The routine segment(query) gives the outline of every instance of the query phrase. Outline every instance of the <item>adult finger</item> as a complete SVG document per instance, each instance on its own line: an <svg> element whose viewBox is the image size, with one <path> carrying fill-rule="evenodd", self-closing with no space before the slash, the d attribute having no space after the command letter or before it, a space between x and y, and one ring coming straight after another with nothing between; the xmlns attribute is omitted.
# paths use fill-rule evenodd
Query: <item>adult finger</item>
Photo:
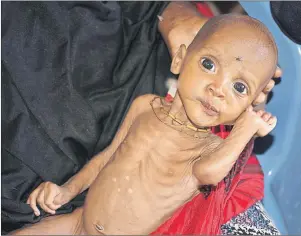
<svg viewBox="0 0 301 236"><path fill-rule="evenodd" d="M277 66L274 76L274 78L278 78L282 76L282 69L281 71L280 67Z"/></svg>
<svg viewBox="0 0 301 236"><path fill-rule="evenodd" d="M262 91L254 101L253 104L256 105L260 104L264 102L266 98L266 93L265 95Z"/></svg>
<svg viewBox="0 0 301 236"><path fill-rule="evenodd" d="M263 90L264 93L268 93L272 90L275 85L275 81L274 80L270 80L266 86Z"/></svg>

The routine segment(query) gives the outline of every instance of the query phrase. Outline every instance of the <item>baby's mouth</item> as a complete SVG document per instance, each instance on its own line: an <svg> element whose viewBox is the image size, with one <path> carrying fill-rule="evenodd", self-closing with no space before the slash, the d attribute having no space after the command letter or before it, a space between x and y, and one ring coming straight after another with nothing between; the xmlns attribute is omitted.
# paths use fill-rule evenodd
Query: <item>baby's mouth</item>
<svg viewBox="0 0 301 236"><path fill-rule="evenodd" d="M220 113L219 112L217 109L218 108L216 108L208 102L200 99L199 101L201 102L202 110L209 116L216 116Z"/></svg>

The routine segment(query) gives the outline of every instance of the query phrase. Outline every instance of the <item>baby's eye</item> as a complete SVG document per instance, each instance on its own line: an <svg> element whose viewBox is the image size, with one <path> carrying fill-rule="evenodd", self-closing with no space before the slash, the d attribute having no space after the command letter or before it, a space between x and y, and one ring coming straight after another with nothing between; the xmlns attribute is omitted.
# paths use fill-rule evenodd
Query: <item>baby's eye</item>
<svg viewBox="0 0 301 236"><path fill-rule="evenodd" d="M215 66L213 61L207 58L203 58L202 60L201 58L201 63L204 68L212 72L215 72Z"/></svg>
<svg viewBox="0 0 301 236"><path fill-rule="evenodd" d="M236 82L235 84L234 82L234 89L238 92L242 94L246 94L247 92L247 88L244 84L240 82Z"/></svg>

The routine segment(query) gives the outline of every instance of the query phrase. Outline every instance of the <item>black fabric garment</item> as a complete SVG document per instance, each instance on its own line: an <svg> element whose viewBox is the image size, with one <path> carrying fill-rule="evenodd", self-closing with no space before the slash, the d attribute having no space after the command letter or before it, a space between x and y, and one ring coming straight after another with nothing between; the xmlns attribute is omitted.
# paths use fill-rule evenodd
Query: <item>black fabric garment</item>
<svg viewBox="0 0 301 236"><path fill-rule="evenodd" d="M170 58L166 47L157 29L157 15L163 11L167 3L163 2L2 2L2 89L1 101L2 105L2 187L2 234L27 224L35 222L46 216L44 211L40 217L35 217L31 209L26 203L29 194L44 180L62 184L82 168L85 163L110 143L133 99L141 94L152 93L162 95L166 94L165 80L169 74ZM57 211L59 213L66 213L83 204L85 192Z"/></svg>
<svg viewBox="0 0 301 236"><path fill-rule="evenodd" d="M301 44L301 1L271 1L270 6L271 4L271 9L272 15L274 19L278 25L285 35L287 35L290 39L296 43Z"/></svg>

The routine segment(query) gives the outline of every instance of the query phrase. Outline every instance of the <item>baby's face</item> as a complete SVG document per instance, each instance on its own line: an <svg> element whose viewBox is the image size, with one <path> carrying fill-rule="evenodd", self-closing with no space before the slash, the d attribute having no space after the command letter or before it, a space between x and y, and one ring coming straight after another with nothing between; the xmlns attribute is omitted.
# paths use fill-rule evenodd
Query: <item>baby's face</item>
<svg viewBox="0 0 301 236"><path fill-rule="evenodd" d="M216 32L211 36L202 42L198 48L189 49L184 60L180 73L178 91L187 114L192 123L198 126L213 126L221 124L233 124L242 112L247 108L263 89L272 75L275 69L276 58L271 51L270 47L266 46L259 40L257 35L242 27L232 32L226 29Z"/></svg>

